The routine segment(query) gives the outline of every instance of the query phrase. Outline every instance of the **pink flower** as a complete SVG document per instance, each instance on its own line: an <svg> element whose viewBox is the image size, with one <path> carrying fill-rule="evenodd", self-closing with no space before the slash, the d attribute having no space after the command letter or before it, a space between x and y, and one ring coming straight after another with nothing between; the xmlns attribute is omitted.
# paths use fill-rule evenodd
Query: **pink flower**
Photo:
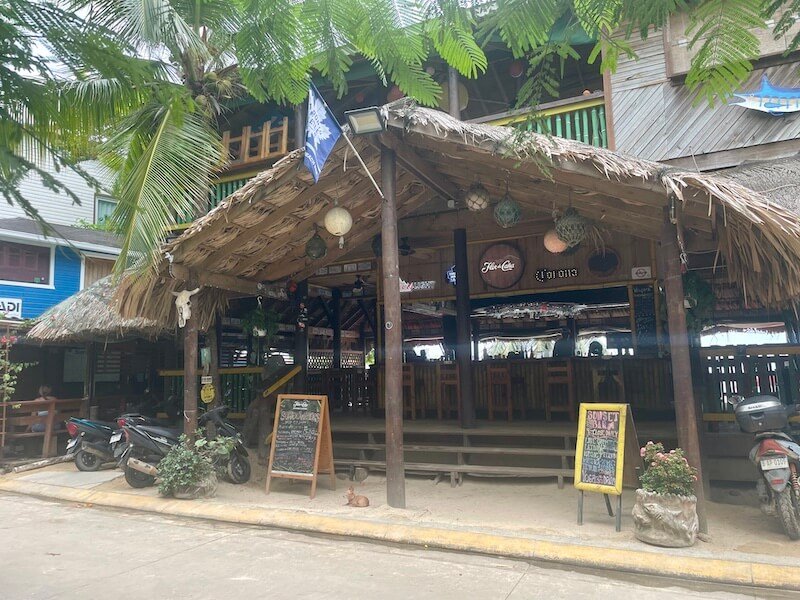
<svg viewBox="0 0 800 600"><path fill-rule="evenodd" d="M675 450L674 449L669 452L671 454L675 454Z"/></svg>
<svg viewBox="0 0 800 600"><path fill-rule="evenodd" d="M646 452L646 447L645 449L644 447L640 449L640 456L643 457L645 456Z"/></svg>
<svg viewBox="0 0 800 600"><path fill-rule="evenodd" d="M654 460L652 463L651 461L651 466L656 466L656 462Z"/></svg>
<svg viewBox="0 0 800 600"><path fill-rule="evenodd" d="M692 480L696 482L698 479L696 475L693 475L692 478Z"/></svg>
<svg viewBox="0 0 800 600"><path fill-rule="evenodd" d="M664 459L665 457L666 456L662 453L660 452L656 454L656 458L660 460Z"/></svg>

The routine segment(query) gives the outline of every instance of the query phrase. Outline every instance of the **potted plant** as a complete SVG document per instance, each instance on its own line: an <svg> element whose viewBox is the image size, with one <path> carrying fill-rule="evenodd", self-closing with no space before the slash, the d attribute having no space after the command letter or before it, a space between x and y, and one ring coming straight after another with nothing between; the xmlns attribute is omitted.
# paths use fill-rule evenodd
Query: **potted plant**
<svg viewBox="0 0 800 600"><path fill-rule="evenodd" d="M179 444L171 448L169 452L158 464L158 488L160 495L183 499L212 498L217 490L217 471L224 461L216 459L229 455L233 442L230 438L219 438L207 441L202 431L198 431L195 440L192 444L185 435L181 435Z"/></svg>
<svg viewBox="0 0 800 600"><path fill-rule="evenodd" d="M277 333L279 317L275 310L270 309L265 311L260 307L256 307L244 315L241 320L242 327L244 332L252 332L255 336L269 339Z"/></svg>
<svg viewBox="0 0 800 600"><path fill-rule="evenodd" d="M667 547L688 547L695 543L699 528L697 512L697 500L694 494L694 485L697 480L696 468L691 467L680 448L665 453L663 444L650 441L640 450L646 468L640 479L641 488L636 490L636 501L633 509L634 531L636 538L646 543Z"/></svg>

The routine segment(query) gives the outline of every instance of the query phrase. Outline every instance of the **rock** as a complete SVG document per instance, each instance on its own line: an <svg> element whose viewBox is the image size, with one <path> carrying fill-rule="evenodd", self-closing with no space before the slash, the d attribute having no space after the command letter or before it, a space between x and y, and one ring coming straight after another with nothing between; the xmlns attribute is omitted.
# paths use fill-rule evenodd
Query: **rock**
<svg viewBox="0 0 800 600"><path fill-rule="evenodd" d="M696 509L697 499L693 496L682 496L670 494L658 494L640 489L636 489L636 500L632 513L634 524L634 533L636 538L646 543L664 547L688 547L694 545L698 536L699 524Z"/></svg>
<svg viewBox="0 0 800 600"><path fill-rule="evenodd" d="M353 479L357 482L362 482L368 477L369 473L368 469L362 467L358 467L354 469L353 475Z"/></svg>

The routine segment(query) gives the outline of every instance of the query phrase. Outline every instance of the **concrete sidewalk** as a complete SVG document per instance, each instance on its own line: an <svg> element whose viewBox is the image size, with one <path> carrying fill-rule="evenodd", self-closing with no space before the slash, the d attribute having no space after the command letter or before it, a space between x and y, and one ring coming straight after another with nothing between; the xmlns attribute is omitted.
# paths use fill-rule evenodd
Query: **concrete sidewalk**
<svg viewBox="0 0 800 600"><path fill-rule="evenodd" d="M71 502L153 512L163 514L334 535L349 536L371 540L574 565L713 582L778 589L800 590L799 545L771 531L769 518L760 516L764 553L743 552L728 544L715 542L717 528L721 539L740 539L755 532L721 530L712 520L712 541L687 549L663 549L644 545L632 538L629 505L625 507L623 533L615 533L600 498L587 513L587 525L580 529L574 522L574 490L555 491L555 485L468 481L460 489L433 485L428 479L408 479L409 498L425 496L420 502L434 508L398 510L385 506L378 492L383 488L382 477L370 476L368 482L356 485L359 493L369 492L372 503L366 510L343 506L342 494L350 482L338 481L337 491L318 488L318 498L309 501L307 485L282 482L268 497L257 480L244 487L221 483L217 499L190 501L159 498L154 488L133 491L119 476L119 472L80 473L69 463L34 472L0 477L0 490ZM520 514L523 500L539 509L535 512L547 527L532 527L528 513ZM452 518L452 514L465 510L455 501L466 495L471 518ZM754 517L748 507L726 507L742 513L744 522ZM755 542L743 547L761 549ZM497 520L510 511L504 522ZM484 499L476 502L475 493Z"/></svg>

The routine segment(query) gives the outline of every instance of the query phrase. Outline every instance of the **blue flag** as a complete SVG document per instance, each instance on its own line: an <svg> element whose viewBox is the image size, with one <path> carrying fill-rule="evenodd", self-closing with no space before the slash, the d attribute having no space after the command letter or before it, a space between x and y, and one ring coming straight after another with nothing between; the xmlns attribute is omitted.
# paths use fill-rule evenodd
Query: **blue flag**
<svg viewBox="0 0 800 600"><path fill-rule="evenodd" d="M311 173L316 184L319 178L328 157L342 133L338 123L315 86L311 84L309 91L304 162Z"/></svg>

